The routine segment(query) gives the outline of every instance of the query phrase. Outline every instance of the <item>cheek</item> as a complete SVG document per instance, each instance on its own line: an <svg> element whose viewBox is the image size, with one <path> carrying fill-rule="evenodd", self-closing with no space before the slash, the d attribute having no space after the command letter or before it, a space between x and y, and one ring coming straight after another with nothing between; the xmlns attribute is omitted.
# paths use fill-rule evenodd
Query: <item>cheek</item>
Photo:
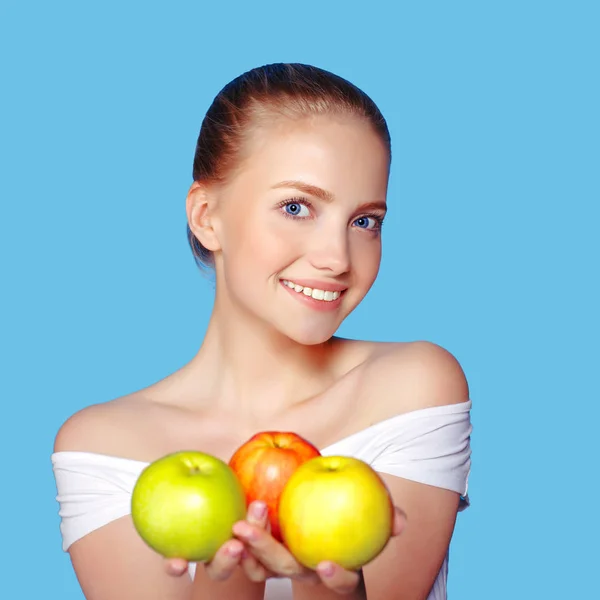
<svg viewBox="0 0 600 600"><path fill-rule="evenodd" d="M352 256L351 254L352 268L356 278L363 284L371 285L376 277L380 266L382 252L381 239L379 238L364 239L358 238L352 246ZM369 234L357 233L356 236L364 236L366 238Z"/></svg>
<svg viewBox="0 0 600 600"><path fill-rule="evenodd" d="M246 272L261 272L269 275L286 266L286 262L291 262L301 252L303 237L300 233L298 226L292 227L281 218L268 214L253 214L246 212L244 219L236 218L227 220L228 225L223 237L223 253L226 260L234 267L243 265Z"/></svg>

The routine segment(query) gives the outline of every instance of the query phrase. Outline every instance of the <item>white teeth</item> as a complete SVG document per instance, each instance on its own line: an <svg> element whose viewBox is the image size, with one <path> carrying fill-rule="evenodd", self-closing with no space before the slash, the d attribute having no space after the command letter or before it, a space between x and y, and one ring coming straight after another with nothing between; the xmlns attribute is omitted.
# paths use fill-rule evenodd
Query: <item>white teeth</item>
<svg viewBox="0 0 600 600"><path fill-rule="evenodd" d="M315 289L304 287L288 280L282 280L286 286L298 293L302 292L305 295L317 300L330 302L339 298L342 292L334 291Z"/></svg>

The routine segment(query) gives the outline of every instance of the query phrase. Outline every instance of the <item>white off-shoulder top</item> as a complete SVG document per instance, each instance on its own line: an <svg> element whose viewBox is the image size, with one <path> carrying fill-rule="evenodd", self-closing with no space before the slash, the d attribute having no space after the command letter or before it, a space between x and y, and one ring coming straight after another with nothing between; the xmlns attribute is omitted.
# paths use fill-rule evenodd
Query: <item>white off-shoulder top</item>
<svg viewBox="0 0 600 600"><path fill-rule="evenodd" d="M320 450L323 455L345 455L362 459L379 472L455 491L461 495L459 512L469 505L468 482L471 466L470 436L472 431L470 419L471 400L462 403L425 408L398 415L371 426ZM67 551L73 543L87 534L121 517L130 514L131 495L138 476L149 463L94 453L71 451L62 451L50 455L56 482L63 550ZM290 579L268 579L265 600L292 600ZM427 600L447 600L448 554L444 561ZM190 577L194 577L196 565L192 563L189 569Z"/></svg>

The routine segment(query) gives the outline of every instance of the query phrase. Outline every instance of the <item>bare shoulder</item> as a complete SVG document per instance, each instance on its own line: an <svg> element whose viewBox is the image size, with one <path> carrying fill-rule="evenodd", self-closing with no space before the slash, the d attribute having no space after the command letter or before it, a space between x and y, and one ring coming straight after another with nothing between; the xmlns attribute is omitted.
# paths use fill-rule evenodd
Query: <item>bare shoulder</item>
<svg viewBox="0 0 600 600"><path fill-rule="evenodd" d="M379 398L382 404L381 409L389 416L402 412L429 407L461 403L469 400L469 390L465 374L459 362L449 351L434 343L425 341L403 343L388 343L378 344L373 352L367 368L371 384L378 391L373 397Z"/></svg>
<svg viewBox="0 0 600 600"><path fill-rule="evenodd" d="M101 526L94 526L95 518L92 512L99 506L96 501L81 505L81 519L90 530L74 541L68 549L76 576L85 597L100 600L125 600L133 597L154 600L169 598L187 599L191 597L192 583L188 577L177 578L168 576L165 572L162 557L148 547L136 532L130 514L119 517ZM144 400L136 394L89 406L76 412L63 423L55 438L54 451L82 451L134 459L139 458L136 453L144 447L136 425L144 411ZM101 510L111 509L111 495L103 504Z"/></svg>
<svg viewBox="0 0 600 600"><path fill-rule="evenodd" d="M144 436L141 435L142 422L147 420L147 413L146 409L150 403L144 401L143 397L135 393L130 395L105 402L91 405L84 408L71 415L62 425L57 432L54 443L54 452L69 451L91 452L105 454L126 455L130 458L137 458L130 453L137 451Z"/></svg>
<svg viewBox="0 0 600 600"><path fill-rule="evenodd" d="M368 597L388 598L399 592L402 598L425 598L431 589L447 555L454 530L460 498L459 493L442 485L428 484L383 471L381 475L391 494L395 504L407 514L408 524L402 534L391 540L382 553L370 564L365 567L364 576ZM469 392L465 374L457 359L445 349L435 343L419 341L410 343L382 344L375 350L369 365L369 379L375 389L372 397L378 404L379 417L386 417L430 407L458 404L469 401ZM425 473L430 469L447 468L431 466L430 459L447 449L437 447L437 443L421 439L421 443L428 444L431 451L421 455L421 459L414 462L411 468Z"/></svg>

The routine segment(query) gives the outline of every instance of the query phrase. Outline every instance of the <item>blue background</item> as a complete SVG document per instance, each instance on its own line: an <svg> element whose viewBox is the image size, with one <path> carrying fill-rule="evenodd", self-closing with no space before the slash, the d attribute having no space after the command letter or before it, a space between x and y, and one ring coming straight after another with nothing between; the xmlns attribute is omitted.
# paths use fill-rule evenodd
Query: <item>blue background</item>
<svg viewBox="0 0 600 600"><path fill-rule="evenodd" d="M1 378L3 555L0 597L82 599L67 553L62 552L50 454L56 430L73 411L148 386L188 361L200 343L212 306L212 284L197 271L186 242L184 200L191 178L193 152L202 117L219 88L243 71L273 61L311 62L350 79L373 97L389 120L394 156L381 276L365 301L341 328L341 335L382 340L428 339L447 347L461 361L470 383L473 405L471 508L459 516L450 554L450 600L586 597L597 583L598 499L595 489L598 466L599 343L598 296L600 168L599 11L597 2L441 2L171 2L35 2L1 0L0 5L0 142Z"/></svg>

